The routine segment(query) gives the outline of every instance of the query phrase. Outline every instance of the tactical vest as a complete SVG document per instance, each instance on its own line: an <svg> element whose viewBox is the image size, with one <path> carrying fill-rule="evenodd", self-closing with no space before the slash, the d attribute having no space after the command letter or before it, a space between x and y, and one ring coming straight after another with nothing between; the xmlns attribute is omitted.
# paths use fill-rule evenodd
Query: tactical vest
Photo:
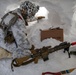
<svg viewBox="0 0 76 75"><path fill-rule="evenodd" d="M11 12L6 13L1 19L2 19L0 25L1 29L2 28L4 32L4 38L5 42L10 43L10 44L14 42L16 43L15 39L11 30L10 31L12 25L13 26L16 22L18 20L19 16L18 14L11 11ZM14 16L15 17L11 18L8 25L6 25L4 21L5 19L9 14L13 14ZM17 44L16 45L17 47Z"/></svg>

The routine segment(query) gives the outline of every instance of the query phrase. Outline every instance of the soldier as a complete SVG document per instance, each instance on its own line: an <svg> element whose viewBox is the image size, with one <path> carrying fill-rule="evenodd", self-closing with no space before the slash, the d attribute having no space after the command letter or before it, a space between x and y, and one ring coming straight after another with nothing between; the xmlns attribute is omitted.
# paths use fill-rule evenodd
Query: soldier
<svg viewBox="0 0 76 75"><path fill-rule="evenodd" d="M7 45L7 49L12 51L13 53L13 50L14 46L13 48L12 44L14 41L18 47L19 48L15 48L15 50L17 54L16 55L18 54L23 55L24 55L25 48L26 49L27 49L31 46L30 45L27 39L26 30L26 26L28 25L28 21L33 21L35 15L38 11L39 10L39 6L37 6L31 2L30 1L26 1L22 3L19 8L9 12L2 17L2 20L0 25L2 25L0 27L3 29L4 33L4 39L6 43L11 43L11 46Z"/></svg>

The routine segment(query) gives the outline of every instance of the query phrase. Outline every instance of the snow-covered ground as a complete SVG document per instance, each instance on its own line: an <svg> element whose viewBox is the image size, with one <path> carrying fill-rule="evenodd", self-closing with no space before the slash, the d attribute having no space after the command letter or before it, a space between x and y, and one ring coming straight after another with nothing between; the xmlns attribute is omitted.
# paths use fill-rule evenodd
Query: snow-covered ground
<svg viewBox="0 0 76 75"><path fill-rule="evenodd" d="M27 27L28 34L28 38L31 43L35 45L36 49L37 48L44 46L51 45L52 47L58 45L60 42L54 39L48 39L41 42L40 43L39 32L40 34L39 29L48 29L50 27L54 28L55 27L60 27L64 29L64 41L72 42L76 41L76 36L75 38L76 34L75 35L76 31L76 25L75 27L76 19L76 11L74 14L74 5L76 4L76 0L31 0L33 1L40 5L48 14L48 17L46 13L45 12L46 16L46 19L44 19L38 22L38 24L36 21L36 23L32 25L29 22L29 27ZM49 60L45 62L41 59L40 58L38 64L31 63L25 66L17 67L19 68L14 68L14 72L11 71L11 66L10 68L11 62L12 59L1 59L0 62L0 75L9 75L7 74L12 75L41 75L43 71L44 72L48 71L53 72L55 72L63 70L72 68L76 68L76 56L71 56L71 58L68 58L68 54L66 52L64 55L63 50L57 52L55 52L49 55ZM9 11L10 8L13 9L19 5L20 3L21 2L25 0L0 0L0 17L1 17L8 11ZM74 46L69 49L71 50L76 50L76 46ZM75 71L70 74L71 75L76 75L76 71ZM45 9L46 7L47 11ZM72 18L73 16L73 20Z"/></svg>

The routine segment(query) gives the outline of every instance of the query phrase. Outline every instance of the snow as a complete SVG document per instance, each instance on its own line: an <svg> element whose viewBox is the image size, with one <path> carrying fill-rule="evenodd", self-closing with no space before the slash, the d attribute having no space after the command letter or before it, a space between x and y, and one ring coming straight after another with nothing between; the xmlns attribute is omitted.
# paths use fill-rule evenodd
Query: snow
<svg viewBox="0 0 76 75"><path fill-rule="evenodd" d="M48 15L49 11L44 7L40 7L38 12L36 13L35 17L41 16L45 16L45 19L48 19Z"/></svg>
<svg viewBox="0 0 76 75"><path fill-rule="evenodd" d="M42 19L42 20L38 22L36 21L31 23L30 22L28 27L25 28L27 28L28 36L27 35L29 42L30 40L30 43L35 45L36 48L41 48L42 46L46 46L51 45L53 47L61 43L59 42L61 41L58 41L54 39L50 38L51 39L47 39L41 42L40 39L40 33L39 29L47 29L51 27L51 28L60 27L64 29L64 41L73 42L76 40L76 24L75 26L76 22L76 10L74 5L75 5L76 0L31 0L36 2L42 7L42 11L43 10L47 11L42 14L41 7L39 12L41 16L45 15L46 19ZM68 58L68 54L66 52L64 55L63 50L62 50L55 52L51 54L49 54L49 60L45 62L41 59L39 59L38 64L34 64L34 62L31 63L25 66L21 66L21 67L14 68L14 72L11 71L11 65L10 67L12 59L1 59L0 62L0 75L26 75L24 74L29 75L41 75L43 71L44 72L48 71L53 72L55 72L68 69L72 68L76 68L76 56L71 56L71 58ZM18 4L23 1L25 0L0 0L0 17L2 17L8 10L9 12L11 7L12 11L15 7L18 7ZM3 40L0 41L0 46L3 46L5 49L6 47L2 45L4 45ZM76 46L74 46L69 49L71 50L76 50ZM70 74L70 75L74 75L76 74L76 70L73 70L75 71ZM3 38L3 36L0 34L2 39L2 36ZM0 31L2 34L1 28ZM38 13L36 16L39 15Z"/></svg>

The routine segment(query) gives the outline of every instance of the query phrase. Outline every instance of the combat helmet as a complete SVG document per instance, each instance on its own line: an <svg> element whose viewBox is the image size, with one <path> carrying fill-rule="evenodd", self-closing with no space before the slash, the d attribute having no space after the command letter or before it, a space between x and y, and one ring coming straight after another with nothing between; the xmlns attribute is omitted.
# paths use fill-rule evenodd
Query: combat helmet
<svg viewBox="0 0 76 75"><path fill-rule="evenodd" d="M23 2L20 6L20 9L22 9L26 10L26 12L29 18L33 16L38 12L39 8L39 6L35 4L34 3L29 1L27 1Z"/></svg>

